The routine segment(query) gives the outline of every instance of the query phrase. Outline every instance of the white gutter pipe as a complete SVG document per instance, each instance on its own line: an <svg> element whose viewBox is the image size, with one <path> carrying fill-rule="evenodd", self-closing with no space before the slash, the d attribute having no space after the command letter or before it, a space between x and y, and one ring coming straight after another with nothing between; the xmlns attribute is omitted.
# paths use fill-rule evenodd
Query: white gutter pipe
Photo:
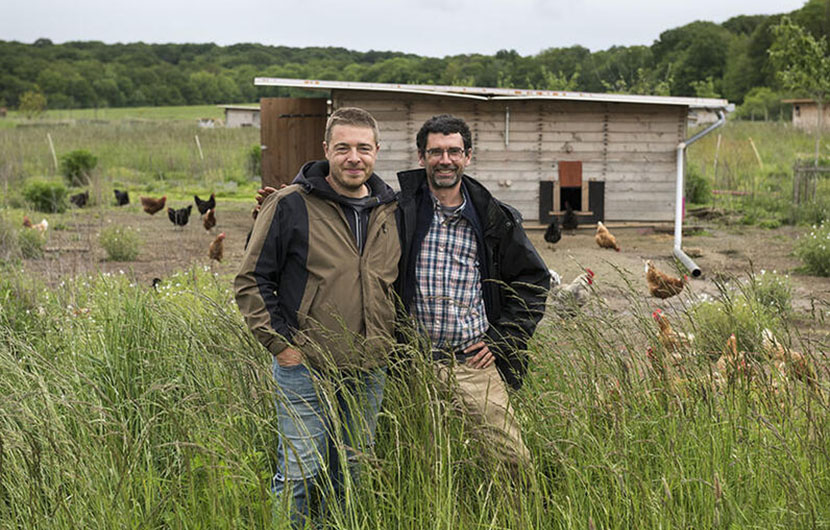
<svg viewBox="0 0 830 530"><path fill-rule="evenodd" d="M691 273L693 277L699 277L701 274L701 270L681 248L682 234L683 206L684 180L684 152L687 147L704 136L708 134L725 123L725 115L722 109L717 111L719 119L713 124L685 141L677 145L677 169L674 244L673 253Z"/></svg>

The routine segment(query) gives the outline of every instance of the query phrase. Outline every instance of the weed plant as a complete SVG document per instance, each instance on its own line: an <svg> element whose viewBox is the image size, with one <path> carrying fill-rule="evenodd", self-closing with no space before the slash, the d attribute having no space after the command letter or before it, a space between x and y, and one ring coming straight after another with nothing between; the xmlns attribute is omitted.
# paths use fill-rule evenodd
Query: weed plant
<svg viewBox="0 0 830 530"><path fill-rule="evenodd" d="M28 259L38 259L43 258L47 234L33 229L23 228L17 232L17 243L21 257Z"/></svg>
<svg viewBox="0 0 830 530"><path fill-rule="evenodd" d="M343 504L333 506L324 527L343 529L431 528L438 529L509 528L821 528L830 525L828 439L830 414L824 399L793 380L772 393L764 384L739 382L715 391L710 383L708 357L687 352L685 378L675 384L660 376L645 354L646 345L658 346L657 329L641 296L631 289L631 316L613 314L597 296L575 319L545 318L531 345L531 369L523 389L512 396L534 464L522 481L513 481L488 454L464 420L434 388L430 363L406 352L390 373L374 454L363 454L361 481L348 483ZM0 528L154 527L175 528L276 528L268 485L275 466L277 438L269 355L250 335L233 303L229 282L201 268L165 277L157 289L133 284L124 274L79 277L48 290L13 269L0 274L0 438L3 442L0 472ZM691 309L699 303L693 293L666 302L676 328L703 334L742 333L740 329L707 330ZM800 343L795 333L789 343L820 363L827 344ZM783 320L772 320L776 336L789 336ZM817 364L826 395L826 364Z"/></svg>
<svg viewBox="0 0 830 530"><path fill-rule="evenodd" d="M99 243L106 252L108 259L112 261L133 261L138 257L140 249L141 241L139 235L132 229L128 227L119 225L111 225L102 229L99 235Z"/></svg>
<svg viewBox="0 0 830 530"><path fill-rule="evenodd" d="M811 231L800 238L797 243L795 251L797 256L801 259L804 264L804 268L808 273L826 277L830 275L830 223L823 223L819 226L814 225Z"/></svg>
<svg viewBox="0 0 830 530"><path fill-rule="evenodd" d="M23 197L34 209L40 212L53 213L61 213L65 211L67 207L67 189L61 182L42 180L44 179L33 179L27 181L23 189Z"/></svg>

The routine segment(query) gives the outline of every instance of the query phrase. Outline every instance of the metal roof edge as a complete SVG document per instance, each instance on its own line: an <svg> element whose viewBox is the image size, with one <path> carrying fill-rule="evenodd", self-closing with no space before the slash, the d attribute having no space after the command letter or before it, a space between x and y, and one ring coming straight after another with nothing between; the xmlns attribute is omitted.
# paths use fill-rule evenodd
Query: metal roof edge
<svg viewBox="0 0 830 530"><path fill-rule="evenodd" d="M728 100L722 99L621 94L577 92L524 89L475 87L436 85L416 85L360 82L257 77L254 81L255 86L278 86L308 89L330 89L409 93L458 97L482 100L511 100L534 99L605 102L620 103L634 103L687 106L691 108L726 109L729 105Z"/></svg>

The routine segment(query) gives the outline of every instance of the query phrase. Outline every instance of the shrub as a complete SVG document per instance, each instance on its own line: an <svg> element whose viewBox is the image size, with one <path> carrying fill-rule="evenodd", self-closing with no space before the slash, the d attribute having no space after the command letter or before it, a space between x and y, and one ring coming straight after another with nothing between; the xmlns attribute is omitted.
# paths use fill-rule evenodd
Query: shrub
<svg viewBox="0 0 830 530"><path fill-rule="evenodd" d="M90 174L97 164L97 157L88 151L84 150L75 150L66 154L61 157L61 171L71 186L83 186L89 183Z"/></svg>
<svg viewBox="0 0 830 530"><path fill-rule="evenodd" d="M770 272L762 269L758 275L752 276L750 285L752 294L756 302L762 306L771 308L774 311L783 315L792 311L792 307L793 289L788 275L781 275L774 271Z"/></svg>
<svg viewBox="0 0 830 530"><path fill-rule="evenodd" d="M6 262L20 256L19 240L16 228L6 219L0 216L0 260Z"/></svg>
<svg viewBox="0 0 830 530"><path fill-rule="evenodd" d="M262 152L260 144L255 144L248 150L247 161L248 171L250 176L261 177L262 171Z"/></svg>
<svg viewBox="0 0 830 530"><path fill-rule="evenodd" d="M39 259L43 257L46 239L42 233L33 229L23 229L18 232L18 244L22 257L29 259Z"/></svg>
<svg viewBox="0 0 830 530"><path fill-rule="evenodd" d="M830 276L830 224L823 223L820 225L813 225L812 229L809 234L801 237L797 242L795 252L804 264L804 269L809 273L825 277Z"/></svg>
<svg viewBox="0 0 830 530"><path fill-rule="evenodd" d="M104 228L99 235L99 243L106 252L109 260L116 261L131 261L135 260L139 253L140 240L136 232L130 228L117 225L115 225Z"/></svg>
<svg viewBox="0 0 830 530"><path fill-rule="evenodd" d="M50 213L61 213L65 211L67 206L66 203L67 189L62 183L42 180L32 180L27 182L24 188L23 193L24 198L38 211Z"/></svg>
<svg viewBox="0 0 830 530"><path fill-rule="evenodd" d="M711 197L711 187L708 181L699 171L696 165L690 164L687 167L684 183L686 201L690 203L700 204L707 203Z"/></svg>

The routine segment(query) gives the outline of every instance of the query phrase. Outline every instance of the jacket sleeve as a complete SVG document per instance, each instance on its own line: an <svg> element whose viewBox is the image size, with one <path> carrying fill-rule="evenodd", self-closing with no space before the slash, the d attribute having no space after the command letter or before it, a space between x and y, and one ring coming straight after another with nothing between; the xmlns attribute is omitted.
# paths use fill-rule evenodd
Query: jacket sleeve
<svg viewBox="0 0 830 530"><path fill-rule="evenodd" d="M550 275L546 265L527 236L522 226L519 214L501 203L502 210L507 214L509 225L507 232L498 248L494 250L493 262L496 269L492 276L498 284L500 311L496 321L491 321L488 336L496 351L497 355L503 359L502 368L508 367L516 374L505 374L507 382L517 389L521 384L521 376L526 372L527 362L520 352L526 348L527 342L534 332L545 311L545 306L550 283Z"/></svg>
<svg viewBox="0 0 830 530"><path fill-rule="evenodd" d="M291 323L297 316L288 314L278 294L282 276L286 264L287 250L290 246L291 231L282 221L287 217L284 204L281 200L283 193L274 193L263 202L260 212L255 222L245 251L240 269L234 280L235 299L247 325L257 340L275 356L289 345L293 333Z"/></svg>

